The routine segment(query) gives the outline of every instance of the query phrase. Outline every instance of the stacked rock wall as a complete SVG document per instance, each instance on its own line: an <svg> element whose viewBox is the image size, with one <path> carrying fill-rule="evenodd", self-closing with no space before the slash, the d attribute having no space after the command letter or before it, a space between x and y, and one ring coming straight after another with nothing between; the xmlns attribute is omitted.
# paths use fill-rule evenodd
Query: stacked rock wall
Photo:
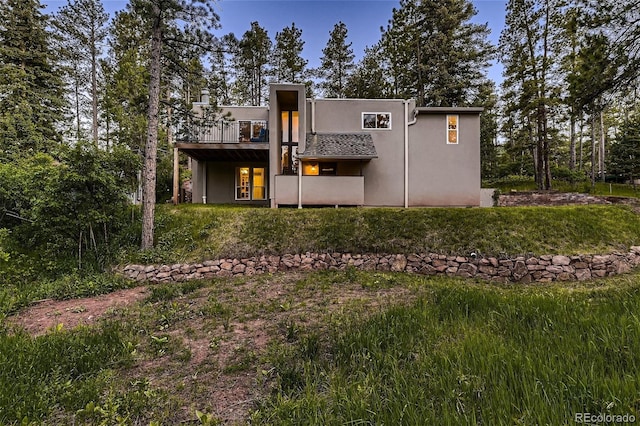
<svg viewBox="0 0 640 426"><path fill-rule="evenodd" d="M437 254L372 254L324 253L289 254L281 256L264 256L239 259L221 259L192 264L152 265L128 265L119 270L125 277L139 281L162 282L179 282L187 280L220 277L245 276L286 271L341 270L351 267L362 270L407 272L428 275L440 275L482 279L490 281L509 282L539 282L583 280L625 273L640 264L640 246L632 247L629 252L604 255L578 255L574 256L550 255L508 258L465 256L449 256Z"/></svg>
<svg viewBox="0 0 640 426"><path fill-rule="evenodd" d="M500 207L533 206L550 206L573 205L613 204L621 204L638 205L638 200L634 198L607 196L597 196L581 193L569 193L550 191L543 192L529 191L513 192L499 195L496 205Z"/></svg>

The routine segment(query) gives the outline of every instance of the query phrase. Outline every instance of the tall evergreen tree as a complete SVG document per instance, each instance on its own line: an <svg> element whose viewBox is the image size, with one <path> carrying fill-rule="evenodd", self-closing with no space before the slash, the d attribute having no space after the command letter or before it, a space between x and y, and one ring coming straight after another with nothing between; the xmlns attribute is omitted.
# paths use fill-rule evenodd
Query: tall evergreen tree
<svg viewBox="0 0 640 426"><path fill-rule="evenodd" d="M632 182L635 187L635 182L640 176L640 110L627 121L623 124L620 131L611 147L608 165L608 170L611 174L620 176Z"/></svg>
<svg viewBox="0 0 640 426"><path fill-rule="evenodd" d="M469 105L477 96L486 79L486 71L493 54L493 48L487 39L489 32L487 25L474 24L469 21L477 12L468 0L401 0L399 8L393 10L392 18L382 36L382 46L389 63L389 68L395 96L415 98L419 106L456 106Z"/></svg>
<svg viewBox="0 0 640 426"><path fill-rule="evenodd" d="M354 56L351 42L347 43L348 31L346 25L342 22L335 24L325 48L322 50L323 54L320 67L318 71L322 79L320 86L323 90L326 97L333 98L342 98L346 97L346 83L351 71L354 67Z"/></svg>
<svg viewBox="0 0 640 426"><path fill-rule="evenodd" d="M306 68L308 61L302 57L302 53L304 45L302 38L302 30L297 28L293 22L290 27L283 28L281 32L277 32L275 38L275 44L272 57L272 73L276 82L305 83L307 78Z"/></svg>
<svg viewBox="0 0 640 426"><path fill-rule="evenodd" d="M58 127L64 117L65 105L62 80L50 46L50 33L46 30L48 18L41 13L42 6L38 0L3 0L0 4L0 159L10 159L37 152L51 152L61 139Z"/></svg>
<svg viewBox="0 0 640 426"><path fill-rule="evenodd" d="M71 65L71 84L75 98L77 130L77 137L80 137L81 119L84 114L80 107L81 102L79 98L86 91L89 95L90 107L91 137L94 143L98 145L98 117L99 89L98 85L99 73L99 60L102 55L102 47L107 35L106 24L109 18L100 0L68 0L68 4L61 9L55 17L54 25L61 37L64 57Z"/></svg>
<svg viewBox="0 0 640 426"><path fill-rule="evenodd" d="M142 207L142 235L141 249L146 250L153 248L156 191L158 134L160 122L161 83L163 58L171 57L173 53L184 50L186 46L197 46L203 53L213 45L213 37L209 30L218 25L218 17L211 4L198 0L132 0L132 8L140 11L145 18L151 36L150 53L147 132L145 146L145 158L143 170Z"/></svg>
<svg viewBox="0 0 640 426"><path fill-rule="evenodd" d="M234 71L232 61L232 53L236 50L237 44L237 40L233 34L229 34L222 37L218 42L216 47L210 54L210 67L208 75L208 86L210 93L211 99L213 99L217 105L228 105L232 104L231 93L232 79L234 75Z"/></svg>
<svg viewBox="0 0 640 426"><path fill-rule="evenodd" d="M254 106L261 105L266 97L265 92L267 85L268 65L272 47L272 42L269 37L267 31L256 22L252 22L250 30L246 31L238 42L234 57L234 64L237 73L236 82L236 91L243 96L241 97L244 102Z"/></svg>
<svg viewBox="0 0 640 426"><path fill-rule="evenodd" d="M393 97L392 91L388 81L387 71L384 67L385 60L379 44L374 46L366 48L364 55L348 78L345 91L346 97L371 99Z"/></svg>
<svg viewBox="0 0 640 426"><path fill-rule="evenodd" d="M521 111L526 120L521 122L526 124L531 143L535 148L534 155L536 183L539 189L551 189L549 122L549 109L551 100L553 68L552 53L552 43L553 39L552 24L554 17L560 10L554 0L510 0L507 6L506 26L501 35L500 42L501 55L505 68L506 77L502 87L508 92L512 91L514 95L510 98L517 103L510 108Z"/></svg>
<svg viewBox="0 0 640 426"><path fill-rule="evenodd" d="M495 92L495 86L493 82L487 81L480 89L476 99L472 103L476 105L481 105L485 108L480 117L480 142L481 164L481 175L483 179L497 177L498 169L498 157L497 139L498 131L498 110L497 106L498 98Z"/></svg>
<svg viewBox="0 0 640 426"><path fill-rule="evenodd" d="M147 128L148 89L149 77L148 65L149 61L149 35L144 25L144 18L137 10L129 9L117 12L112 22L109 40L109 54L101 63L105 81L105 89L101 101L102 118L105 125L105 138L108 145L126 145L134 152L143 155Z"/></svg>

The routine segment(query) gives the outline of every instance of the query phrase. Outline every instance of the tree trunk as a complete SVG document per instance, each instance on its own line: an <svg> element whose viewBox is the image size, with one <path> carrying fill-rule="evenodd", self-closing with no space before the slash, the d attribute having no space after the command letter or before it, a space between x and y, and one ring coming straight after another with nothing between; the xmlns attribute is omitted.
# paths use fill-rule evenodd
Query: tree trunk
<svg viewBox="0 0 640 426"><path fill-rule="evenodd" d="M548 126L546 109L546 105L542 105L542 111L543 143L543 153L544 157L543 160L544 170L545 186L544 190L550 190L551 188L550 156L550 149L548 137Z"/></svg>
<svg viewBox="0 0 640 426"><path fill-rule="evenodd" d="M543 126L543 113L541 105L537 107L536 122L536 128L537 132L536 139L536 155L537 159L536 164L536 174L537 186L538 190L545 190L545 171L544 160L545 156L544 151L544 138L545 138Z"/></svg>
<svg viewBox="0 0 640 426"><path fill-rule="evenodd" d="M573 107L571 107L570 116L570 153L569 170L574 171L576 167L576 123L575 112Z"/></svg>
<svg viewBox="0 0 640 426"><path fill-rule="evenodd" d="M142 227L141 250L153 249L154 233L155 200L157 144L159 117L161 62L162 38L162 19L161 12L157 4L153 1L153 25L151 45L151 55L149 93L148 128L145 149L145 158L143 170L142 211Z"/></svg>
<svg viewBox="0 0 640 426"><path fill-rule="evenodd" d="M583 113L581 113L580 122L579 144L579 170L583 171L583 142L584 124L584 120Z"/></svg>
<svg viewBox="0 0 640 426"><path fill-rule="evenodd" d="M81 137L81 130L80 105L79 82L79 72L76 63L75 76L75 82L74 86L75 92L75 98L76 120L76 141L80 141Z"/></svg>
<svg viewBox="0 0 640 426"><path fill-rule="evenodd" d="M596 172L596 149L595 126L596 122L595 113L593 113L591 123L591 184L592 188L595 188Z"/></svg>
<svg viewBox="0 0 640 426"><path fill-rule="evenodd" d="M96 45L97 43L94 23L92 23L91 34L91 86L92 108L92 131L93 141L97 148L98 145L98 99L97 76L97 49Z"/></svg>
<svg viewBox="0 0 640 426"><path fill-rule="evenodd" d="M599 167L600 169L602 183L606 181L605 158L605 147L606 137L604 123L604 112L603 109L600 113L600 136L599 157L600 163Z"/></svg>

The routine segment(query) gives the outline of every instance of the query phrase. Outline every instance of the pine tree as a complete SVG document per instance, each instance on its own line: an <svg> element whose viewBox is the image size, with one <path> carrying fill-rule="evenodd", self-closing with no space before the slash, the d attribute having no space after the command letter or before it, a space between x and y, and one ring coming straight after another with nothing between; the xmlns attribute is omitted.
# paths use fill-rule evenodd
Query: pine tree
<svg viewBox="0 0 640 426"><path fill-rule="evenodd" d="M320 67L318 71L323 80L320 86L323 89L325 97L334 98L342 98L346 97L346 83L351 71L354 67L354 56L351 42L347 43L348 31L346 25L342 22L335 24L328 41L326 47L322 50L323 54Z"/></svg>
<svg viewBox="0 0 640 426"><path fill-rule="evenodd" d="M302 57L302 53L304 45L302 38L302 30L297 28L293 22L290 27L283 28L281 32L277 32L275 38L275 44L272 56L272 71L275 81L280 82L301 83L305 83L307 78L306 68L308 61Z"/></svg>
<svg viewBox="0 0 640 426"><path fill-rule="evenodd" d="M105 84L104 94L101 98L102 119L105 124L105 139L108 146L119 145L125 145L132 151L142 156L144 151L147 128L147 117L149 73L148 69L149 57L149 36L144 25L144 17L136 11L130 8L116 13L111 26L111 32L109 40L110 47L108 57L101 61L101 68L104 74Z"/></svg>
<svg viewBox="0 0 640 426"><path fill-rule="evenodd" d="M145 18L151 37L150 47L147 132L145 146L145 157L143 170L142 207L142 238L141 249L146 250L153 248L154 225L156 193L158 135L160 124L160 112L161 84L163 59L170 58L188 46L196 46L204 52L213 46L213 35L208 31L217 25L218 17L210 4L197 0L132 0L132 8L139 11Z"/></svg>
<svg viewBox="0 0 640 426"><path fill-rule="evenodd" d="M237 44L237 40L233 34L229 34L222 37L218 42L216 46L210 54L210 67L208 75L208 86L211 98L218 105L230 105L232 102L231 93L232 79L235 74L232 63L232 52L236 51Z"/></svg>
<svg viewBox="0 0 640 426"><path fill-rule="evenodd" d="M387 70L383 68L385 61L379 44L375 46L365 48L365 52L363 58L359 61L354 70L347 79L345 91L346 97L351 98L378 99L389 97L393 97L392 91L388 81Z"/></svg>
<svg viewBox="0 0 640 426"><path fill-rule="evenodd" d="M100 0L69 0L68 4L59 11L54 20L54 25L62 40L62 55L69 62L71 71L70 75L75 101L77 129L77 138L80 139L81 127L81 119L84 113L81 109L80 93L89 92L90 106L91 137L95 145L98 145L98 99L99 60L102 54L102 47L107 35L106 24L109 18Z"/></svg>
<svg viewBox="0 0 640 426"><path fill-rule="evenodd" d="M469 105L479 92L486 79L486 71L494 51L487 38L489 32L486 25L473 24L469 21L477 13L468 0L401 0L399 8L393 10L392 18L383 33L381 43L384 54L388 59L389 72L396 97L415 98L418 106L460 106Z"/></svg>
<svg viewBox="0 0 640 426"><path fill-rule="evenodd" d="M57 143L62 142L58 127L64 118L65 103L63 92L63 84L50 45L51 37L47 29L47 17L40 12L41 6L39 0L3 0L0 4L0 158L5 160L15 158L37 152L53 152Z"/></svg>
<svg viewBox="0 0 640 426"><path fill-rule="evenodd" d="M506 26L501 35L500 40L501 57L505 66L505 79L503 83L504 91L512 93L510 109L521 112L520 122L526 125L526 130L530 138L531 145L536 147L534 151L535 173L538 189L551 189L549 119L552 88L552 48L553 34L551 28L554 17L560 10L554 0L510 0L507 6Z"/></svg>
<svg viewBox="0 0 640 426"><path fill-rule="evenodd" d="M246 31L238 42L234 54L234 65L236 69L236 91L240 96L242 103L256 106L262 104L265 98L265 93L267 86L267 81L269 58L271 54L272 43L268 35L267 31L256 22L252 22L250 30ZM228 40L229 44L233 44L233 40Z"/></svg>
<svg viewBox="0 0 640 426"><path fill-rule="evenodd" d="M497 177L498 166L497 157L498 111L497 105L498 99L493 82L487 81L480 89L477 97L472 103L476 105L480 105L485 108L480 117L480 142L481 164L481 175L483 179Z"/></svg>
<svg viewBox="0 0 640 426"><path fill-rule="evenodd" d="M616 135L616 140L611 146L608 164L608 170L611 174L620 176L628 180L633 183L635 188L635 182L640 176L640 113L635 113L622 127L618 135Z"/></svg>

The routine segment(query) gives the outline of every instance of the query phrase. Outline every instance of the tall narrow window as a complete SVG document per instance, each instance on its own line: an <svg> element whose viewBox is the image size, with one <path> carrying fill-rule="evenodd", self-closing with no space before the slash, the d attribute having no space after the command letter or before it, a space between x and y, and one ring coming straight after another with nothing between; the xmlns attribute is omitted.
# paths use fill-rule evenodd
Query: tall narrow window
<svg viewBox="0 0 640 426"><path fill-rule="evenodd" d="M266 199L265 173L265 168L253 168L253 200L262 200Z"/></svg>
<svg viewBox="0 0 640 426"><path fill-rule="evenodd" d="M236 170L236 200L266 200L267 196L266 181L266 168L262 167L250 168L252 167L238 167Z"/></svg>
<svg viewBox="0 0 640 426"><path fill-rule="evenodd" d="M296 174L298 166L297 155L297 151L299 140L299 111L283 111L281 114L281 127L282 131L281 144L281 158L282 174Z"/></svg>
<svg viewBox="0 0 640 426"><path fill-rule="evenodd" d="M246 167L241 167L237 169L236 184L236 200L250 200L250 168Z"/></svg>
<svg viewBox="0 0 640 426"><path fill-rule="evenodd" d="M458 129L458 125L459 115L447 115L447 144L458 144L459 136Z"/></svg>

